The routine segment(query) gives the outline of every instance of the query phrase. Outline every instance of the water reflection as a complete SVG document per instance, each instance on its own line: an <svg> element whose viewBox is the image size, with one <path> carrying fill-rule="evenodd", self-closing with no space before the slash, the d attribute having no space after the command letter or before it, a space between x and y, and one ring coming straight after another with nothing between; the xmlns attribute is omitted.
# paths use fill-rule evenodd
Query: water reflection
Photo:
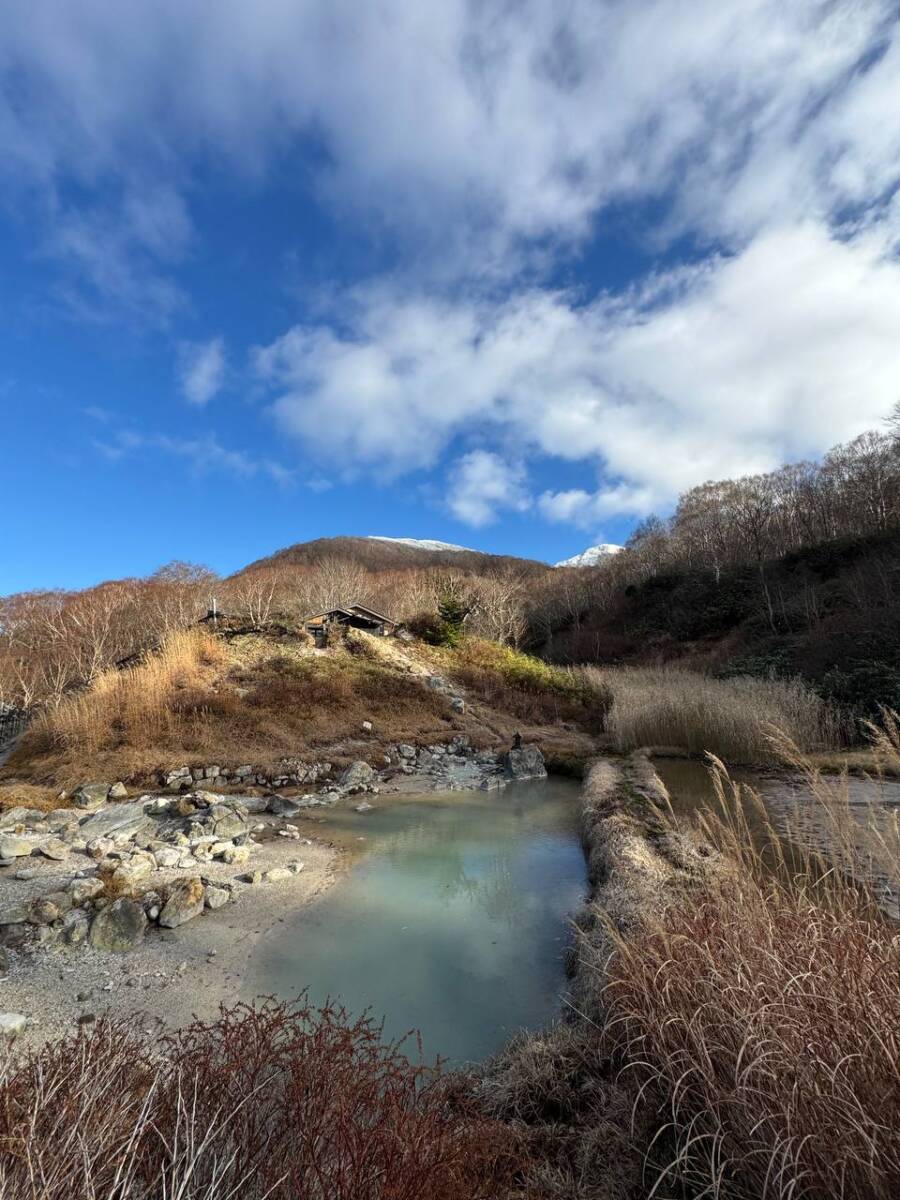
<svg viewBox="0 0 900 1200"><path fill-rule="evenodd" d="M337 811L321 831L351 840L365 835L365 854L357 867L316 905L288 919L278 939L262 948L250 968L256 992L273 991L289 996L308 985L315 1000L337 995L355 1012L369 1006L378 1015L386 1014L386 1031L395 1037L414 1027L421 1029L426 1053L461 1060L481 1058L498 1049L517 1028L539 1026L556 1015L563 978L562 958L568 939L568 921L584 894L585 868L577 833L578 786L567 779L518 784L502 792L475 796L458 793L415 801L383 802L367 815Z"/></svg>

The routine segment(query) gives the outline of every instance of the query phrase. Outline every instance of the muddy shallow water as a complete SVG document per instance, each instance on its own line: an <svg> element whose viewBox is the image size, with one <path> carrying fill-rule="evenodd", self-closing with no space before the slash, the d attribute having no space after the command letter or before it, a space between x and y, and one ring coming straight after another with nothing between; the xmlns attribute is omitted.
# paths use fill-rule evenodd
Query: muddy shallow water
<svg viewBox="0 0 900 1200"><path fill-rule="evenodd" d="M287 916L279 932L266 942L250 964L256 990L291 997L307 986L314 1001L338 997L354 1014L370 1007L392 1038L419 1029L426 1058L439 1055L454 1062L482 1059L500 1048L517 1029L539 1027L558 1015L564 980L563 956L570 939L570 921L586 891L585 865L578 835L579 784L565 778L515 784L499 792L448 794L376 801L373 811L335 810L316 826L315 836L330 837L360 853L349 874L311 907Z"/></svg>

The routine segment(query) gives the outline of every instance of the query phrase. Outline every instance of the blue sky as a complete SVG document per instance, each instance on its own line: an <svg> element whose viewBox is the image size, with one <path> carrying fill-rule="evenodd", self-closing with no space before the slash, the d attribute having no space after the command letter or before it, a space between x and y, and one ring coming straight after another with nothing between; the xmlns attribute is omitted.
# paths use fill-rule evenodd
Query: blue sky
<svg viewBox="0 0 900 1200"><path fill-rule="evenodd" d="M257 0L150 0L139 6L72 0L64 6L9 0L0 16L0 372L5 506L0 529L0 593L145 573L176 557L228 571L288 543L341 532L433 538L556 561L596 541L621 541L644 515L669 510L679 492L707 479L768 470L785 459L812 456L879 423L900 396L900 121L900 33L896 6L883 0L693 0L569 0L552 6L533 0Z"/></svg>

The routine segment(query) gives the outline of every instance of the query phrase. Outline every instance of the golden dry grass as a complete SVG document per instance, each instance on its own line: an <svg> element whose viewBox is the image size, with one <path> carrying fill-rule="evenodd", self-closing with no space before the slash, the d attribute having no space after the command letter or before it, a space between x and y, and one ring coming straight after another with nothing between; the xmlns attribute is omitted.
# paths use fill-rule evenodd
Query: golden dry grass
<svg viewBox="0 0 900 1200"><path fill-rule="evenodd" d="M35 786L25 783L8 783L0 785L0 812L17 807L23 807L41 811L49 811L60 805L57 796L58 792L51 788Z"/></svg>
<svg viewBox="0 0 900 1200"><path fill-rule="evenodd" d="M778 727L802 750L834 750L842 744L843 731L837 715L799 680L767 680L748 677L720 680L678 668L608 668L582 667L577 674L597 691L601 705L612 701L606 727L616 749L623 752L643 747L676 747L695 754L713 752L730 763L761 763L778 759L771 740L771 730Z"/></svg>
<svg viewBox="0 0 900 1200"><path fill-rule="evenodd" d="M656 1179L659 1187L685 1186L692 1195L785 1199L796 1196L856 1200L888 1200L900 1191L900 936L879 908L884 884L900 896L900 826L896 819L861 821L851 808L845 780L827 780L788 746L780 747L807 776L806 804L817 809L818 828L828 830L826 851L804 845L805 821L784 833L768 824L761 801L749 790L731 782L720 762L712 763L719 805L702 818L703 833L737 868L722 884L670 908L664 920L631 939L621 938L603 991L613 1035L628 1072L663 1100L665 1117L662 1129L672 1148ZM900 758L897 722L891 717L876 737L878 754L896 763Z"/></svg>
<svg viewBox="0 0 900 1200"><path fill-rule="evenodd" d="M29 730L3 770L3 778L70 787L90 779L140 781L174 765L212 763L233 767L245 763L271 768L282 758L316 754L317 748L360 737L363 720L375 723L374 744L442 736L454 725L447 701L406 671L369 657L361 647L350 643L320 658L302 649L260 637L240 639L234 646L197 630L172 634L158 651L129 669L104 673L89 689L65 699L57 708L46 712Z"/></svg>

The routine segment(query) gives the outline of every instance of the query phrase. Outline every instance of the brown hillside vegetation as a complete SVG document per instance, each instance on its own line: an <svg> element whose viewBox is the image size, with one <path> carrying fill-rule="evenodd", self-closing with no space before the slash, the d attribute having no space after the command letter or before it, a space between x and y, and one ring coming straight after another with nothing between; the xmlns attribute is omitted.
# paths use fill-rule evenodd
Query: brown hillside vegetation
<svg viewBox="0 0 900 1200"><path fill-rule="evenodd" d="M451 716L447 701L406 672L369 659L358 645L316 656L298 639L286 644L253 635L228 641L194 630L169 634L159 652L149 654L134 666L102 673L87 690L71 695L37 719L4 769L4 776L67 787L93 777L139 781L180 763L215 762L227 766L273 766L282 758L314 753L360 731L363 720L373 721L384 740L410 740L448 730Z"/></svg>
<svg viewBox="0 0 900 1200"><path fill-rule="evenodd" d="M80 1198L146 1200L304 1200L492 1200L505 1194L522 1167L518 1139L511 1127L486 1119L460 1094L455 1095L437 1070L412 1062L401 1044L383 1044L379 1027L370 1018L353 1019L339 1007L312 1008L303 1001L224 1010L216 1023L197 1023L172 1036L156 1051L149 1049L131 1022L102 1020L93 1031L6 1058L0 1065L0 1193L9 1200L74 1200Z"/></svg>
<svg viewBox="0 0 900 1200"><path fill-rule="evenodd" d="M357 756L373 760L395 743L447 741L457 732L467 733L477 745L508 745L515 730L542 744L549 755L582 762L596 751L595 735L603 726L603 709L590 691L569 672L476 639L451 652L352 633L325 652L315 652L304 634L262 631L225 637L203 628L169 633L158 651L148 653L132 666L102 671L88 688L70 694L38 716L0 773L0 780L65 788L95 778L145 784L173 765L215 763L232 769L245 763L271 770L284 758L327 758L338 764ZM426 685L434 672L473 688L465 713L453 712L447 694ZM371 734L362 730L364 720L373 724Z"/></svg>

